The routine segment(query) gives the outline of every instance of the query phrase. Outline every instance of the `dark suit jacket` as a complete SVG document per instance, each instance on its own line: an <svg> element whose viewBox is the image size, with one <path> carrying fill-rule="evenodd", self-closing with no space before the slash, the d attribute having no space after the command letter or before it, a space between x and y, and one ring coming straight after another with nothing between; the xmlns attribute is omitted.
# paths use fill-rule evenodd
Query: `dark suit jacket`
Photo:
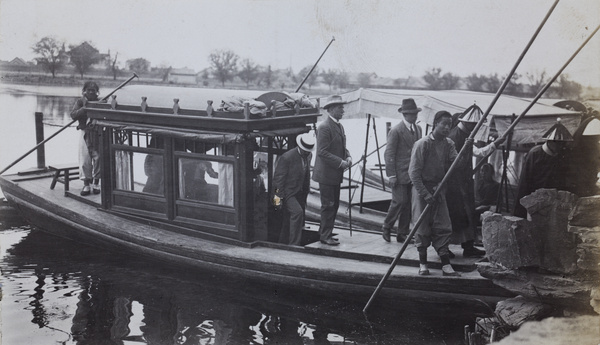
<svg viewBox="0 0 600 345"><path fill-rule="evenodd" d="M319 125L317 131L317 151L313 173L313 180L319 183L330 185L339 185L342 183L344 170L341 166L342 161L351 155L346 148L346 138L344 132L343 127L335 122L329 117Z"/></svg>
<svg viewBox="0 0 600 345"><path fill-rule="evenodd" d="M305 198L308 194L310 186L310 162L313 155L309 154L306 159L306 167L303 167L302 158L297 148L293 148L280 156L275 169L273 180L273 187L279 190L278 195L284 199L294 196L302 192L301 198Z"/></svg>
<svg viewBox="0 0 600 345"><path fill-rule="evenodd" d="M422 129L415 124L416 129L416 133L413 135L407 127L404 121L403 121L392 128L388 135L387 144L384 156L385 158L386 173L388 177L395 176L397 177L397 181L402 184L409 184L411 181L408 172L411 156L411 151L415 142L422 137Z"/></svg>

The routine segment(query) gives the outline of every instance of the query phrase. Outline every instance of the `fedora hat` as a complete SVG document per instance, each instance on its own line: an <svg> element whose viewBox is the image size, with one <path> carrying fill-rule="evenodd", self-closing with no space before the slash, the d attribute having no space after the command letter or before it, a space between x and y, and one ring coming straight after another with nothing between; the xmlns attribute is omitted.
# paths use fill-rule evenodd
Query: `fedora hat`
<svg viewBox="0 0 600 345"><path fill-rule="evenodd" d="M348 102L343 101L341 96L337 95L333 95L331 96L330 96L322 107L322 108L327 109L334 105L345 104Z"/></svg>
<svg viewBox="0 0 600 345"><path fill-rule="evenodd" d="M298 135L296 138L296 142L298 146L299 147L303 150L309 152L314 151L315 141L314 135L312 135L308 133L303 133L305 134Z"/></svg>
<svg viewBox="0 0 600 345"><path fill-rule="evenodd" d="M398 112L405 113L417 113L421 111L422 109L416 106L414 99L410 98L407 99L403 99L402 101L402 105L399 109L398 107Z"/></svg>

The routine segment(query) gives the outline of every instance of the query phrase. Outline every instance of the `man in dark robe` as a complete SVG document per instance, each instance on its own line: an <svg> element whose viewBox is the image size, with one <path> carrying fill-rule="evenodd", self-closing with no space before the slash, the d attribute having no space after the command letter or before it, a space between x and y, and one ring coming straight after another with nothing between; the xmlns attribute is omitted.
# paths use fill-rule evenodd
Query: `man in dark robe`
<svg viewBox="0 0 600 345"><path fill-rule="evenodd" d="M559 118L557 123L542 136L547 141L542 145L534 146L526 155L519 181L516 202L513 215L524 218L527 218L527 211L520 203L521 198L530 194L540 188L556 189L565 190L565 176L566 166L565 151L569 142L573 141L573 138L567 129L560 122Z"/></svg>
<svg viewBox="0 0 600 345"><path fill-rule="evenodd" d="M484 251L474 247L474 242L476 235L477 220L475 211L474 188L472 157L484 157L495 150L504 140L497 140L482 148L473 147L471 143L467 149L469 150L458 163L459 164L449 180L446 195L450 216L452 223L452 244L461 244L464 257L477 257L486 255ZM476 105L465 111L465 115L459 119L458 125L451 130L448 138L452 140L455 144L457 152L461 151L472 131L481 118L482 112ZM449 256L453 257L453 253Z"/></svg>

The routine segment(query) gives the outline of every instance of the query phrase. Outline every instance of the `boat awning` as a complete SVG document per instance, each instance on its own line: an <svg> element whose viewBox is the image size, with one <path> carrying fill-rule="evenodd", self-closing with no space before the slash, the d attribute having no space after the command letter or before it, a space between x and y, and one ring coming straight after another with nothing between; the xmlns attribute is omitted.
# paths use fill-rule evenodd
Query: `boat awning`
<svg viewBox="0 0 600 345"><path fill-rule="evenodd" d="M237 142L241 142L244 138L269 137L295 135L308 132L311 128L307 126L303 127L276 129L265 131L255 131L248 133L230 133L210 131L188 130L180 128L167 128L160 126L133 124L135 123L117 122L101 120L96 120L96 125L120 130L137 131L163 136L167 136L177 138L189 140L194 140L211 143L220 144L227 144Z"/></svg>

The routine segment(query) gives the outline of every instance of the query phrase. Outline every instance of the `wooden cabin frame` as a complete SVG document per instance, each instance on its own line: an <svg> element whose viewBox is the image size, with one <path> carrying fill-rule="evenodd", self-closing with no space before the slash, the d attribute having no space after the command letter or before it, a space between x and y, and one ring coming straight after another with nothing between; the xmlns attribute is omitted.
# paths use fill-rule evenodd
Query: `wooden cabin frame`
<svg viewBox="0 0 600 345"><path fill-rule="evenodd" d="M243 112L208 112L200 110L173 110L165 108L145 108L143 112L138 106L119 106L103 103L90 103L88 107L87 116L95 121L101 144L102 208L110 212L139 217L179 228L198 235L207 233L244 242L276 240L273 235L279 231L274 211L270 205L273 171L276 157L296 146L295 137L310 130L320 115L319 108L303 108L274 112L263 118L249 114L247 103ZM150 170L162 175L162 185L152 193L147 188ZM256 156L266 159L267 170L262 174L267 176L267 183L261 188L258 173L262 167L257 167ZM216 187L206 181L206 174L218 174ZM148 179L143 185L139 180L144 173ZM206 194L197 193L204 185ZM231 193L232 200L222 196Z"/></svg>

